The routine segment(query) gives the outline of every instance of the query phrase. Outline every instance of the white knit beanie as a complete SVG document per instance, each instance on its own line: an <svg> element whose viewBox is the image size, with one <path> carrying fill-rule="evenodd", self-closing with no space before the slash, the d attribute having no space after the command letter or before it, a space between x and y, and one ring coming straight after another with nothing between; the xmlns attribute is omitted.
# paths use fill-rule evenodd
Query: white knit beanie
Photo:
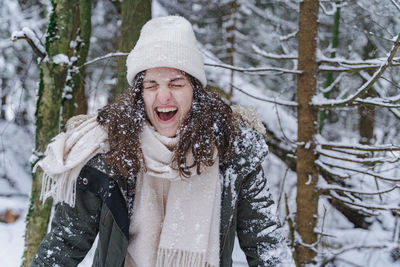
<svg viewBox="0 0 400 267"><path fill-rule="evenodd" d="M190 23L185 18L178 16L168 16L155 18L150 20L142 27L139 39L134 47L129 54L126 61L127 71L127 79L130 86L136 74L147 69L158 67L169 67L179 69L191 75L199 80L204 87L207 83L202 55L198 49L196 43L197 41Z"/></svg>

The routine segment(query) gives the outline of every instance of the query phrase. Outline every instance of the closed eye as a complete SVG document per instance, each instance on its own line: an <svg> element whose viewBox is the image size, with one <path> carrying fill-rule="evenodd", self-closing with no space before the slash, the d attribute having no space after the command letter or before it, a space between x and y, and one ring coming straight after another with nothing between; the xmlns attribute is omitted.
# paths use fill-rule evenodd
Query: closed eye
<svg viewBox="0 0 400 267"><path fill-rule="evenodd" d="M178 83L177 83L170 84L170 87L175 88L181 88L185 86L187 84Z"/></svg>
<svg viewBox="0 0 400 267"><path fill-rule="evenodd" d="M150 86L146 86L145 85L144 90L149 90L158 88L157 87L157 85L148 85Z"/></svg>

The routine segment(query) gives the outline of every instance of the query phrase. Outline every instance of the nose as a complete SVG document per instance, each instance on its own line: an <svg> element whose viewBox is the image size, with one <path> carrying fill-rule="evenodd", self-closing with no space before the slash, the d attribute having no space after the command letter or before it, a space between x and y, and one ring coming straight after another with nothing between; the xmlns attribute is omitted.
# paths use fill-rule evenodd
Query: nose
<svg viewBox="0 0 400 267"><path fill-rule="evenodd" d="M157 97L160 103L162 104L166 104L170 101L171 97L171 92L170 88L166 85L160 85L158 91Z"/></svg>

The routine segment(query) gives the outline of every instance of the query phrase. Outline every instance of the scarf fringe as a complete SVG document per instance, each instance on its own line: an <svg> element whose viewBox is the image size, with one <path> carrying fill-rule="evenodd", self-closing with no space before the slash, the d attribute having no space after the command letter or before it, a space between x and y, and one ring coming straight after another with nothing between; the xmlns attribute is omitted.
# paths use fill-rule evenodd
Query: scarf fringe
<svg viewBox="0 0 400 267"><path fill-rule="evenodd" d="M69 179L68 174L63 174L56 178L50 176L46 173L44 173L42 179L42 187L40 197L42 204L51 196L56 203L63 202L73 207L75 206L76 187L76 183L77 179Z"/></svg>
<svg viewBox="0 0 400 267"><path fill-rule="evenodd" d="M183 266L188 267L217 267L214 265L212 265L206 262L206 254L204 253L181 250L177 249L159 248L157 258L157 262L156 267L179 267Z"/></svg>

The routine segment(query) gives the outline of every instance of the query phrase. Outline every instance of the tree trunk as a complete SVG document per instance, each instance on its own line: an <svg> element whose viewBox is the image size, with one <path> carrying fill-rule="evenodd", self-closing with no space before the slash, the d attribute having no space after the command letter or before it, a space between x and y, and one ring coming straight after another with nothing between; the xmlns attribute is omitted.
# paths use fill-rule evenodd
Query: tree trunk
<svg viewBox="0 0 400 267"><path fill-rule="evenodd" d="M91 32L91 1L87 0L78 0L74 14L74 19L71 39L73 41L68 53L69 58L74 58L76 59L69 68L69 73L65 88L64 89L62 103L63 108L62 125L68 119L74 115L79 114L87 114L87 99L85 93L85 68L83 65L86 61L89 49Z"/></svg>
<svg viewBox="0 0 400 267"><path fill-rule="evenodd" d="M296 240L295 253L295 259L297 266L313 263L316 253L313 249L317 240L317 235L314 230L317 224L318 212L318 193L316 187L318 179L318 173L315 164L315 151L314 136L317 132L317 110L308 104L316 92L316 84L317 66L316 57L318 22L318 14L319 4L318 0L305 0L300 3L299 27L298 38L298 67L303 73L299 75L297 84L298 108L298 140L299 144L297 147L297 193L296 201L297 207L295 226L298 236L300 240Z"/></svg>
<svg viewBox="0 0 400 267"><path fill-rule="evenodd" d="M120 28L120 35L119 46L118 50L121 52L130 52L135 45L139 37L141 28L147 21L151 19L151 0L123 0L121 7L121 16L122 22ZM118 98L120 94L124 92L129 86L126 79L126 57L118 57L117 76L117 83L112 89L109 101L112 102Z"/></svg>
<svg viewBox="0 0 400 267"><path fill-rule="evenodd" d="M228 20L226 29L225 29L227 36L226 40L229 46L227 50L228 58L228 64L232 65L232 67L235 63L235 54L236 48L235 48L237 25L238 8L238 4L236 0L233 0L227 4L228 6ZM230 77L230 84L229 96L228 100L232 99L233 93L233 88L235 71L231 70Z"/></svg>
<svg viewBox="0 0 400 267"><path fill-rule="evenodd" d="M48 58L41 63L40 68L40 80L37 98L35 118L36 117L35 155L37 159L42 155L51 139L60 132L60 118L68 118L61 111L73 113L69 107L63 109L62 98L66 91L66 87L71 86L66 83L69 69L68 62L63 62L72 60L67 56L71 55L71 41L75 41L72 37L80 35L74 23L80 8L87 7L91 5L89 0L54 0L51 2L53 7L47 30L46 41L46 50ZM41 189L42 179L42 173L39 169L37 172L32 174L33 181L30 201L30 205L27 217L27 223L25 235L25 246L23 266L28 266L32 260L37 248L47 231L52 204L52 200L47 200L43 205L39 198ZM70 88L71 92L76 91L75 86ZM89 43L84 45L88 49ZM85 20L91 21L90 17ZM81 32L85 31L83 26Z"/></svg>
<svg viewBox="0 0 400 267"><path fill-rule="evenodd" d="M360 144L371 144L374 138L374 128L375 106L373 105L360 105L358 109L359 113L359 124ZM373 58L376 56L376 46L368 39L367 45L365 46L364 51L363 59L365 60ZM363 98L376 97L375 89L371 88L363 95ZM367 74L372 75L375 71L371 70Z"/></svg>

